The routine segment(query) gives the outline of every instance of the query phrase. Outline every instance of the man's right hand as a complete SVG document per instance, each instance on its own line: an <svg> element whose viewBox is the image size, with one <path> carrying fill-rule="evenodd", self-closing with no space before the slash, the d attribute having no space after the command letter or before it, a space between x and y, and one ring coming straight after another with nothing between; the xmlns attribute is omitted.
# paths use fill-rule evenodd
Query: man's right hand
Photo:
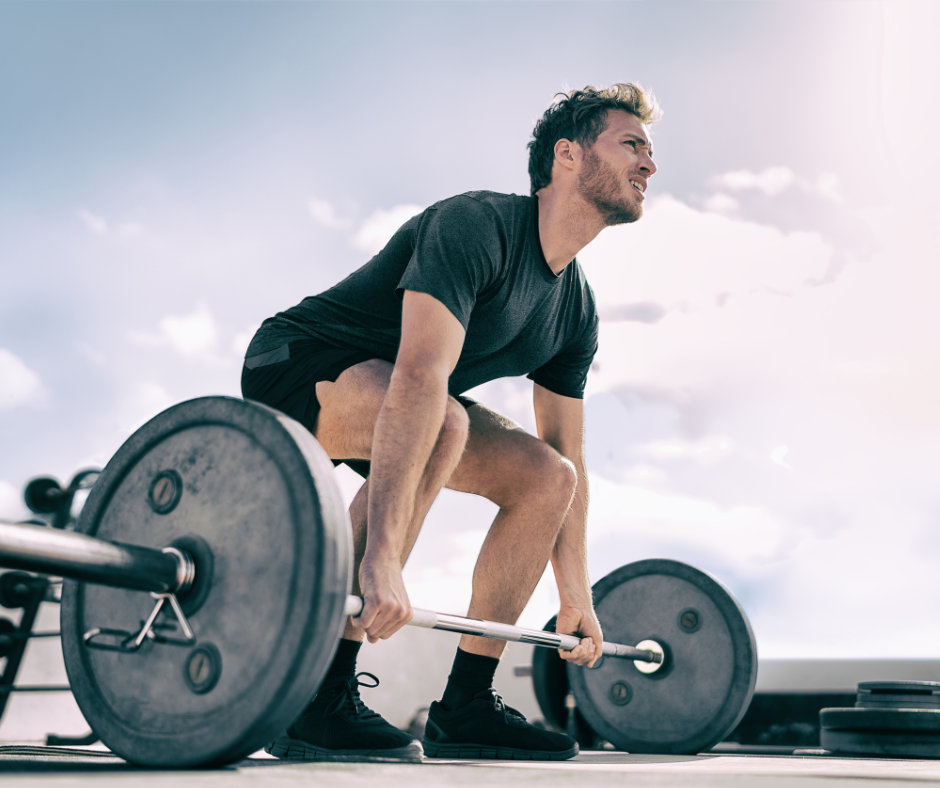
<svg viewBox="0 0 940 788"><path fill-rule="evenodd" d="M373 431L369 485L367 539L365 552L358 573L364 604L362 614L352 621L353 625L365 629L370 642L388 638L409 621L413 614L401 576L402 559L407 557L421 524L411 520L415 515L419 489L444 424L448 403L448 380L459 359L465 334L462 324L444 304L429 294L406 290L403 297L401 339L393 370ZM430 502L423 502L417 509L426 512Z"/></svg>
<svg viewBox="0 0 940 788"><path fill-rule="evenodd" d="M359 616L352 619L354 625L365 630L368 640L372 643L388 638L411 620L413 613L403 581L400 563L397 558L371 560L367 557L362 560L359 571L359 583L364 602L363 610Z"/></svg>

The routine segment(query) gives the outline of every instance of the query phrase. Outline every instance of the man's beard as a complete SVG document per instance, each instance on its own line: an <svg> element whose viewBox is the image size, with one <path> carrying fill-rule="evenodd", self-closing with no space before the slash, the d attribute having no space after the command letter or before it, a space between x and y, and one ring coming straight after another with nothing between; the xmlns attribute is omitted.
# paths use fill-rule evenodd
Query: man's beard
<svg viewBox="0 0 940 788"><path fill-rule="evenodd" d="M583 166L578 178L578 189L583 198L597 209L607 226L636 222L642 216L643 210L642 200L631 200L625 195L619 179L611 167L600 159L591 149L587 149L584 155Z"/></svg>

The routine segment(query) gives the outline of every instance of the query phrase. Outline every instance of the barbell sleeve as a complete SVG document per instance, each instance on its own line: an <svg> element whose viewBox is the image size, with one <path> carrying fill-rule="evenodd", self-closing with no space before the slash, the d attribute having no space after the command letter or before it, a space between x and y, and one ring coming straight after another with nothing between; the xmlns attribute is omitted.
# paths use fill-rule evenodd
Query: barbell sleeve
<svg viewBox="0 0 940 788"><path fill-rule="evenodd" d="M525 643L570 651L580 644L580 637L539 630L533 630L502 623L468 618L413 607L413 618L407 623L411 626L441 630L500 640ZM604 641L601 652L606 655L653 663L662 663L662 655L652 651ZM351 616L357 616L362 612L364 601L360 596L348 595L345 606L345 614Z"/></svg>
<svg viewBox="0 0 940 788"><path fill-rule="evenodd" d="M176 550L170 549L166 551L106 541L75 532L34 525L15 523L0 520L0 566L59 576L80 581L128 589L162 593L178 591L192 580L192 562Z"/></svg>

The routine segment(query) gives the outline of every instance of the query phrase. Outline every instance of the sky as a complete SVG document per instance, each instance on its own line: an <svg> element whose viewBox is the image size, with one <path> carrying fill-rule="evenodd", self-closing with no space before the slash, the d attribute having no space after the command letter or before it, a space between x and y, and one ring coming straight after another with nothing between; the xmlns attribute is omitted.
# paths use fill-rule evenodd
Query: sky
<svg viewBox="0 0 940 788"><path fill-rule="evenodd" d="M80 468L103 465L135 428L174 402L211 394L239 395L240 358L260 321L331 285L366 262L406 218L439 200L474 188L528 194L526 146L534 123L560 90L632 80L653 88L665 112L652 131L657 165L640 223L606 230L578 257L599 299L600 348L586 391L586 449L590 481L589 566L594 581L622 564L652 556L687 561L719 577L748 611L763 657L936 657L935 566L940 556L940 489L935 481L940 420L938 175L940 6L927 2L533 2L0 2L0 517L23 518L22 487L33 476L51 474L66 482ZM467 606L474 558L495 510L489 503L450 493L436 502L404 576L414 604L459 613ZM532 430L531 382L506 378L469 393ZM553 614L557 596L547 575L520 622L539 627ZM341 468L336 477L347 499L355 492L356 477Z"/></svg>

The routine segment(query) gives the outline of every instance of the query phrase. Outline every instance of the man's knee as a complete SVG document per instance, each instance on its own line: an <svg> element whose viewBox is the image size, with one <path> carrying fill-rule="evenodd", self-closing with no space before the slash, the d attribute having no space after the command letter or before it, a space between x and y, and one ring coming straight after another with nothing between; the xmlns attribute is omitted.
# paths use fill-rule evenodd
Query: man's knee
<svg viewBox="0 0 940 788"><path fill-rule="evenodd" d="M566 511L570 505L578 485L578 474L573 462L548 446L551 451L546 466L547 484L556 491L559 507Z"/></svg>
<svg viewBox="0 0 940 788"><path fill-rule="evenodd" d="M533 440L528 448L523 465L512 488L509 505L518 504L527 506L538 505L551 510L566 511L570 504L578 484L578 475L574 464L543 440Z"/></svg>
<svg viewBox="0 0 940 788"><path fill-rule="evenodd" d="M465 447L469 432L469 418L466 410L459 401L452 397L448 397L448 399L437 447L439 451L461 453Z"/></svg>

